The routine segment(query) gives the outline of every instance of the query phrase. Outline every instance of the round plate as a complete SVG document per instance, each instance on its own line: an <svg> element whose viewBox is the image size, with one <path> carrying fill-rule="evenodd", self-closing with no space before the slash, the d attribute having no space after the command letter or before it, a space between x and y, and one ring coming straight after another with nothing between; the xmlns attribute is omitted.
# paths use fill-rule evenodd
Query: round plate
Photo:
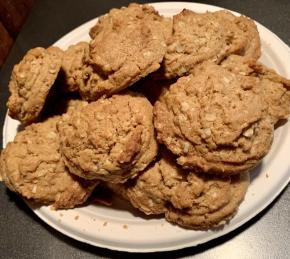
<svg viewBox="0 0 290 259"><path fill-rule="evenodd" d="M275 138L271 151L264 159L261 165L251 172L251 183L244 201L235 217L223 228L217 231L193 231L172 225L161 218L155 218L143 216L132 208L119 202L117 208L89 205L85 207L68 210L52 211L50 207L44 206L37 208L28 203L32 210L44 221L52 227L66 235L83 242L96 246L117 250L135 252L168 251L198 245L223 235L237 228L249 220L270 204L288 183L290 176L290 161L288 157L290 144L290 122L279 128L275 132ZM257 23L262 43L262 54L261 61L268 66L273 68L286 77L290 78L290 66L284 62L290 60L290 48L285 44L273 33L261 25ZM172 16L185 8L200 12L221 10L221 8L203 4L172 2L164 3L151 4L163 15ZM96 22L96 18L77 28L60 39L54 44L64 49L80 41L89 41L88 31ZM3 145L14 139L19 123L6 116L3 132Z"/></svg>

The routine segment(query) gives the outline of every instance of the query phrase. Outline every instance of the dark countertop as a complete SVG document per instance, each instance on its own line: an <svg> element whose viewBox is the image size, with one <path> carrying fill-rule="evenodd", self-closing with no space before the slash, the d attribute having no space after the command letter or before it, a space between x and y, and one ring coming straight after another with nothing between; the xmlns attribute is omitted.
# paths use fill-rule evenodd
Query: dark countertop
<svg viewBox="0 0 290 259"><path fill-rule="evenodd" d="M0 184L0 258L93 258L98 257L135 258L136 254L117 252L91 246L74 240L61 234L44 223L35 215L21 199ZM196 247L175 251L149 255L155 257L173 258L172 257L196 256L200 258L290 258L290 248L289 244L290 236L290 210L289 206L290 198L290 190L289 186L264 210L251 220L236 230L222 237ZM84 0L80 1L66 0L59 1L53 0L38 0L31 14L18 37L10 55L0 73L1 98L0 107L0 122L2 128L6 111L5 105L8 95L7 85L13 65L19 61L28 49L38 46L47 47L74 28L91 19L107 12L110 8L127 5L130 1L121 0ZM290 20L290 0L245 0L241 1L225 0L213 0L211 1L198 1L202 3L207 3L230 9L247 15L258 21L280 37L286 44L290 45L290 32L289 28ZM137 255L142 257L147 255Z"/></svg>

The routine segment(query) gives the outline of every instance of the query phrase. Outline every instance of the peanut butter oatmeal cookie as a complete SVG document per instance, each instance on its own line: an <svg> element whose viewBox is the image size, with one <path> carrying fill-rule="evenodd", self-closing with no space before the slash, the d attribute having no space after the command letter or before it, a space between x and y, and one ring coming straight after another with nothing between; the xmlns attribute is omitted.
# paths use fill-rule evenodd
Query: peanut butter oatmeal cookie
<svg viewBox="0 0 290 259"><path fill-rule="evenodd" d="M175 84L171 85L169 89L154 106L154 124L157 131L157 137L160 142L166 145L168 149L178 156L177 162L185 168L189 168L204 172L219 173L223 175L236 174L254 167L268 152L272 142L273 134L273 126L267 114L267 105L262 96L261 86L257 77L249 77L231 72L224 68L209 62L201 65L195 70L195 74L180 78Z"/></svg>
<svg viewBox="0 0 290 259"><path fill-rule="evenodd" d="M38 47L28 51L20 63L14 66L11 78L9 85L9 89L11 94L8 101L7 106L9 110L9 114L12 118L17 119L23 123L29 123L36 121L44 105L50 90L57 76L61 66L63 53L62 50L57 47L50 47L46 49Z"/></svg>
<svg viewBox="0 0 290 259"><path fill-rule="evenodd" d="M61 148L66 164L71 172L81 177L89 179L98 179L115 183L124 181L135 176L140 171L144 170L147 165L154 159L157 153L157 145L154 134L152 107L148 100L143 96L131 93L118 94L106 99L101 99L64 116L58 126L61 142Z"/></svg>
<svg viewBox="0 0 290 259"><path fill-rule="evenodd" d="M165 214L167 220L186 227L197 229L206 229L224 224L233 217L245 195L249 182L249 175L246 173L242 175L223 177L219 177L212 175L197 174L191 171L185 171L174 163L173 157L169 154L163 152L161 159L150 168L146 170L136 178L135 183L131 186L127 187L127 196L132 205L147 214Z"/></svg>
<svg viewBox="0 0 290 259"><path fill-rule="evenodd" d="M56 124L61 117L56 116L44 122L32 124L17 134L13 142L9 142L1 155L0 166L1 164L0 173L3 181L10 190L15 192L30 200L36 201L41 204L52 204L55 209L66 208L72 208L85 202L97 184L97 181L87 181L69 173L65 166L59 151L59 139L56 128Z"/></svg>
<svg viewBox="0 0 290 259"><path fill-rule="evenodd" d="M181 226L198 230L205 230L210 228L222 226L228 222L236 213L240 204L244 198L250 182L249 173L240 173L242 174L232 176L228 178L216 178L203 175L193 176L188 182L189 185L199 185L199 188L195 189L194 196L191 201L192 206L187 208L179 209L173 206L169 207L165 215L166 219ZM187 195L186 191L191 190L188 188L183 195L180 195L179 199ZM188 193L192 195L192 192Z"/></svg>
<svg viewBox="0 0 290 259"><path fill-rule="evenodd" d="M160 16L154 8L148 5L130 4L128 7L119 9L112 9L108 14L101 17L90 32L92 39L90 43L90 67L87 73L88 77L87 84L80 88L80 92L83 97L88 100L95 100L102 96L109 96L131 85L135 82L153 72L159 68L166 51L166 42L169 33L167 29L168 20Z"/></svg>
<svg viewBox="0 0 290 259"><path fill-rule="evenodd" d="M210 61L218 64L229 55L234 53L249 56L257 59L260 55L260 38L255 24L248 18L242 16L237 17L227 11L223 11L200 13L196 13L186 9L173 17L173 35L168 45L167 51L164 59L162 69L166 78L174 78L189 74L192 69L198 64L205 61Z"/></svg>
<svg viewBox="0 0 290 259"><path fill-rule="evenodd" d="M275 124L281 120L289 118L290 112L290 80L286 79L281 76L275 71L254 60L244 58L236 55L232 55L223 62L222 66L232 72L250 77L254 77L258 78L261 86L262 92L263 97L267 104L268 108L268 114L273 124Z"/></svg>

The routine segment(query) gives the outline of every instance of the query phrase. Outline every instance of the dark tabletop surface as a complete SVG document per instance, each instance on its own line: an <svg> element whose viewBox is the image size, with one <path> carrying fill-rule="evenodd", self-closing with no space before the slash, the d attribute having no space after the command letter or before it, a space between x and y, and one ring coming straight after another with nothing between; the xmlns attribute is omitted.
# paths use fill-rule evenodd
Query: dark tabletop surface
<svg viewBox="0 0 290 259"><path fill-rule="evenodd" d="M136 258L136 254L117 252L91 246L74 240L61 234L44 223L35 215L21 199L0 184L0 258L93 258L97 257ZM238 229L222 237L196 247L170 252L150 254L154 257L170 258L175 257L195 256L201 258L290 258L290 211L289 207L290 195L289 185L267 208L251 220ZM16 42L6 63L0 72L0 122L2 128L6 111L6 103L8 96L8 82L13 65L18 62L28 49L38 46L47 47L74 28L91 19L107 12L110 8L128 5L130 1L120 0L83 0L79 1L67 0L38 0L31 14L18 37ZM286 44L290 45L290 0L245 0L241 1L227 0L198 1L200 2L224 7L247 15L258 21L280 37ZM137 257L148 257L144 254ZM147 1L137 1L141 3Z"/></svg>

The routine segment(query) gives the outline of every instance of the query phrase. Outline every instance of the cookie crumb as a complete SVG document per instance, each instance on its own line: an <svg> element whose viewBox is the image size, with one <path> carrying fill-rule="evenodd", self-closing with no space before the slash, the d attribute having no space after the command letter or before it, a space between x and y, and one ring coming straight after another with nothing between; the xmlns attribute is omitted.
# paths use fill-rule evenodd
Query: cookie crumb
<svg viewBox="0 0 290 259"><path fill-rule="evenodd" d="M105 221L103 224L103 226L107 226L108 222Z"/></svg>
<svg viewBox="0 0 290 259"><path fill-rule="evenodd" d="M128 229L128 227L125 223L123 226L124 229Z"/></svg>
<svg viewBox="0 0 290 259"><path fill-rule="evenodd" d="M61 213L58 215L61 217L63 217L63 214Z"/></svg>
<svg viewBox="0 0 290 259"><path fill-rule="evenodd" d="M266 174L266 178L269 178L269 176L267 172Z"/></svg>
<svg viewBox="0 0 290 259"><path fill-rule="evenodd" d="M79 218L78 214L77 216L74 217L75 220L78 220Z"/></svg>

